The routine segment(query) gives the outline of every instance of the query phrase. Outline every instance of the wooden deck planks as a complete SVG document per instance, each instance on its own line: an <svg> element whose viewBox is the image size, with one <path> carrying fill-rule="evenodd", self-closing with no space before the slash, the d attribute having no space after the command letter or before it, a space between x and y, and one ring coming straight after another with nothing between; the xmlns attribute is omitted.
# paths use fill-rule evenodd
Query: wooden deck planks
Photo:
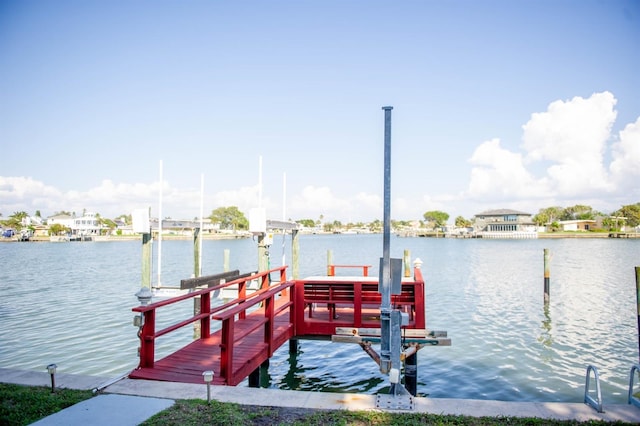
<svg viewBox="0 0 640 426"><path fill-rule="evenodd" d="M253 371L269 358L268 346L264 339L264 311L260 309L247 315L245 319L237 320L234 325L234 331L236 342L233 349L232 370L231 378L229 384L220 372L222 330L217 331L207 338L196 340L176 352L156 361L153 368L139 368L134 370L129 374L129 378L188 383L204 384L202 373L206 370L213 370L215 374L212 384L217 385L230 385L234 386L240 383ZM272 343L274 347L274 351L293 336L293 326L289 321L289 312L285 309L274 318Z"/></svg>

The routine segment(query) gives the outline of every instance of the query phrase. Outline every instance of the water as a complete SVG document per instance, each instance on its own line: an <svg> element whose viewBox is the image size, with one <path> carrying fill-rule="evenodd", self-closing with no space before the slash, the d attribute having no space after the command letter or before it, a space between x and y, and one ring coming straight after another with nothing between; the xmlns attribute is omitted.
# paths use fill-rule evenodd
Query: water
<svg viewBox="0 0 640 426"><path fill-rule="evenodd" d="M638 339L634 267L640 264L640 240L581 239L539 240L499 240L391 238L391 257L401 257L407 248L413 259L420 258L426 283L427 328L448 331L453 346L423 348L418 355L418 393L440 398L470 398L515 401L551 401L580 402L583 398L586 366L593 363L599 370L605 403L626 403L629 370L638 360ZM44 371L47 364L56 362L60 372L114 377L136 367L138 341L131 308L136 306L141 274L141 242L37 243L0 243L0 367ZM298 354L290 355L286 344L271 359L268 378L263 385L275 388L341 392L377 393L388 388L388 378L379 373L377 365L356 345L301 340ZM327 250L332 250L335 264L372 264L371 275L377 276L382 247L382 235L304 235L300 237L300 276L323 275L326 271ZM244 240L203 241L203 274L220 273L225 249L230 251L230 266L243 272L257 269L256 241ZM174 286L193 273L193 245L191 241L163 241L162 283ZM543 302L543 247L551 250L551 302L546 309ZM159 341L156 355L161 356L190 340L190 330ZM276 236L270 255L272 265L280 265L283 251L281 236ZM286 239L284 252L289 259L290 247ZM175 315L189 313L186 307Z"/></svg>

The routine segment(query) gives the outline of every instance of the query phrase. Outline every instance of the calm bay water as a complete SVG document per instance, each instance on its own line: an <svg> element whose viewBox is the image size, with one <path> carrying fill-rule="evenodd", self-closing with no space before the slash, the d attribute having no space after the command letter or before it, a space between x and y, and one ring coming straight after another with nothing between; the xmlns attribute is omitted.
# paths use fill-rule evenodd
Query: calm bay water
<svg viewBox="0 0 640 426"><path fill-rule="evenodd" d="M539 240L501 240L398 238L391 239L391 257L401 257L407 248L413 259L421 258L426 285L427 327L436 330L447 330L453 346L421 349L418 358L418 393L434 397L490 399L521 401L582 401L586 368L590 363L599 369L604 403L625 403L630 367L639 360L634 267L640 265L640 240L581 239ZM56 362L60 372L115 377L136 367L138 341L131 308L136 306L141 274L141 242L39 243L0 243L0 367L44 371L47 364ZM285 389L374 393L385 389L389 379L379 373L377 365L356 345L301 340L298 353L290 356L287 344L272 357L266 386ZM372 264L371 275L377 276L378 259L382 254L382 235L304 235L300 237L300 276L323 275L326 271L327 250L332 250L335 264ZM258 269L256 241L244 240L203 241L203 275L222 272L223 251L229 249L231 268L246 271ZM163 285L178 285L180 279L191 277L193 266L192 241L163 241L162 276ZM551 302L546 309L543 303L543 248L551 250ZM157 343L159 357L190 340L190 329ZM291 255L288 238L283 249L281 236L277 236L270 251L272 265L281 265L283 251L288 259Z"/></svg>

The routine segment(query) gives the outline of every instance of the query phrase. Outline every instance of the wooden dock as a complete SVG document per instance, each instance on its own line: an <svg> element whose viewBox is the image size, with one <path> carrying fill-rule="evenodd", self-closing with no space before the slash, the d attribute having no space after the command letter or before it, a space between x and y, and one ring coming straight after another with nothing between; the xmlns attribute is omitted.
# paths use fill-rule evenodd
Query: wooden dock
<svg viewBox="0 0 640 426"><path fill-rule="evenodd" d="M129 374L129 378L190 383L203 383L203 372L209 370L215 372L212 384L236 386L261 367L278 348L291 339L308 338L329 340L347 330L371 330L380 326L380 298L377 279L365 276L355 277L328 276L286 281L286 266L251 275L245 275L231 281L133 309L138 315L140 345L140 365ZM403 278L400 293L392 296L392 305L406 316L407 322L402 328L420 330L424 336L426 325L424 295L424 283L420 270L416 268L413 278ZM155 343L159 338L194 323L200 323L200 337L166 357L155 361ZM156 316L166 307L200 298L199 307L192 316L156 331ZM212 308L212 293L231 286L237 286L239 297ZM428 339L428 345L451 344L447 339L439 340L432 337ZM247 292L250 283L258 279L259 289L251 294ZM212 321L220 322L219 330L211 333ZM279 273L281 279L271 282L270 275Z"/></svg>

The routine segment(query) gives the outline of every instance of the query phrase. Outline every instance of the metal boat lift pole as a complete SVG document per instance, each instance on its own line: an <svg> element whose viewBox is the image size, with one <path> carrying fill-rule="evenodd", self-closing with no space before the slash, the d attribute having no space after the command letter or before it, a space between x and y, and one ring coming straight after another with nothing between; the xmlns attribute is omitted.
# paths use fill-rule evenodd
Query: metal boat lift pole
<svg viewBox="0 0 640 426"><path fill-rule="evenodd" d="M384 374L388 374L391 369L391 352L390 348L391 324L391 279L390 256L390 190L391 184L390 180L391 164L391 112L393 107L389 106L381 107L384 111L384 193L383 198L384 202L383 213L383 255L380 266L379 291L381 294L381 304L380 308L381 316L381 340L380 371Z"/></svg>
<svg viewBox="0 0 640 426"><path fill-rule="evenodd" d="M389 374L390 382L390 392L391 396L408 395L407 391L400 383L401 359L401 330L402 316L400 311L391 307L391 294L401 294L402 259L390 259L390 237L391 175L391 111L394 107L386 106L382 108L385 112L384 157L384 212L383 235L383 256L380 261L379 291L381 295L380 317L381 321L381 342L380 371L385 374Z"/></svg>

